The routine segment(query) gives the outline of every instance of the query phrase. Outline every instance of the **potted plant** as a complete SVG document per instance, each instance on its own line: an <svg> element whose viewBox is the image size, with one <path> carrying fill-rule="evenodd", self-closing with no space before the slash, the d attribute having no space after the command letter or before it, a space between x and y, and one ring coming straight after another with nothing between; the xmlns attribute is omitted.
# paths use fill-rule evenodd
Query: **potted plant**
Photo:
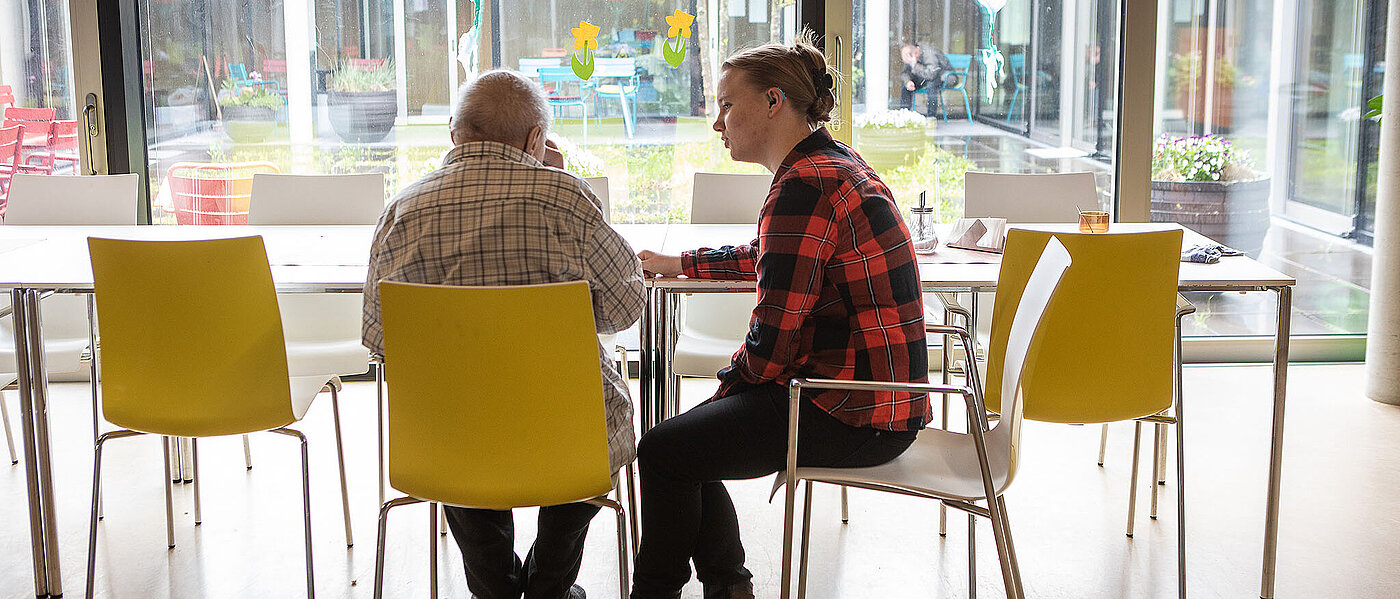
<svg viewBox="0 0 1400 599"><path fill-rule="evenodd" d="M1179 223L1217 241L1257 258L1270 225L1269 200L1269 178L1253 170L1247 152L1235 149L1229 141L1212 135L1181 138L1163 134L1154 145L1150 212L1152 221Z"/></svg>
<svg viewBox="0 0 1400 599"><path fill-rule="evenodd" d="M332 74L328 87L329 118L333 129L345 141L359 143L373 143L384 139L393 128L398 112L395 71L392 62L385 60L381 62L362 61L341 66Z"/></svg>
<svg viewBox="0 0 1400 599"><path fill-rule="evenodd" d="M284 104L281 96L261 86L238 86L231 80L225 80L218 96L218 102L225 132L236 142L255 143L264 141L276 130L276 111Z"/></svg>
<svg viewBox="0 0 1400 599"><path fill-rule="evenodd" d="M928 133L932 128L931 120L913 111L901 109L870 112L856 117L855 141L858 145L860 155L875 169L891 169L908 163L912 158L923 151Z"/></svg>

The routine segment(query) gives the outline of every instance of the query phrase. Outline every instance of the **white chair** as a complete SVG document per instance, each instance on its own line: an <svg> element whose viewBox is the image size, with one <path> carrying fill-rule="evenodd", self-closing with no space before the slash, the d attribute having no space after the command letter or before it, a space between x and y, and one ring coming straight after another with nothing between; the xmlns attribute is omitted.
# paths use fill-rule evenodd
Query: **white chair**
<svg viewBox="0 0 1400 599"><path fill-rule="evenodd" d="M1094 173L1090 172L1048 173L1000 173L969 171L965 174L963 216L967 218L1005 218L1010 223L1065 223L1078 221L1078 209L1099 209ZM931 311L942 307L944 322L949 322L953 316L959 316L971 334L979 357L986 346L991 324L992 305L995 295L992 291L967 295L968 306L954 293L934 293L939 305L928 306ZM951 373L962 372L952 356L950 336L944 334L942 358L942 380L949 383ZM946 533L946 510L940 507L940 534ZM947 395L943 399L943 427L947 427ZM968 359L963 365L971 364L983 369L986 363Z"/></svg>
<svg viewBox="0 0 1400 599"><path fill-rule="evenodd" d="M135 174L96 176L62 176L27 174L15 174L12 180L4 223L9 226L74 225L135 225L137 217L139 176ZM93 341L93 333L89 325L89 296L56 294L43 299L43 326L46 370L51 374L75 373L81 370L83 361L89 362L92 390L94 440L98 432L97 397L97 364L87 352ZM0 317L0 390L16 382L17 365L13 341L12 316ZM0 398L0 411L12 462L17 464L6 406ZM8 293L0 297L0 312L8 312L10 305Z"/></svg>
<svg viewBox="0 0 1400 599"><path fill-rule="evenodd" d="M678 337L672 364L674 374L681 376L710 377L730 364L733 355L743 343L756 302L756 293L716 293L712 294L698 294L684 298L679 316ZM756 228L759 212L768 195L773 179L768 174L695 173L691 206L691 222L695 224L754 224Z"/></svg>
<svg viewBox="0 0 1400 599"><path fill-rule="evenodd" d="M1036 335L1043 315L1072 260L1066 248L1052 237L1038 258L1021 294L1007 293L1001 299L1007 302L1016 301L1010 333L1007 337L1000 388L1006 404L996 425L989 428L983 398L976 385L957 387L946 385L803 379L791 380L786 469L776 477L774 488L786 487L781 593L783 599L791 598L791 564L796 487L800 481L806 481L797 597L804 597L813 482L832 483L937 500L942 504L964 510L969 514L969 547L974 549L975 515L990 517L1007 596L1014 599L1023 596L1003 495L1015 475L1019 461L1019 437L1022 414L1021 396L1023 367L1039 345ZM863 468L797 467L799 394L803 388L957 394L966 400L968 434L938 429L921 430L914 444L904 454L882 465ZM975 551L969 550L969 584L972 596L976 594ZM938 332L958 335L968 343L967 331L952 327L932 327ZM1023 259L1032 258L1029 245Z"/></svg>
<svg viewBox="0 0 1400 599"><path fill-rule="evenodd" d="M340 376L364 374L369 368L369 351L361 344L362 293L294 294L277 295L287 352L288 369L292 376L328 375L328 381L323 391L330 391L337 439L337 457L344 470L338 398L342 385ZM363 225L376 223L385 206L384 176L375 174L303 175L256 174L252 185L249 213L249 225ZM353 545L349 516L348 491L342 476L342 498L345 505L347 545ZM245 435L245 461L251 469L251 456Z"/></svg>
<svg viewBox="0 0 1400 599"><path fill-rule="evenodd" d="M378 173L360 174L314 175L260 174L253 176L248 221L248 225L354 225L375 224L385 207L384 188L384 176Z"/></svg>

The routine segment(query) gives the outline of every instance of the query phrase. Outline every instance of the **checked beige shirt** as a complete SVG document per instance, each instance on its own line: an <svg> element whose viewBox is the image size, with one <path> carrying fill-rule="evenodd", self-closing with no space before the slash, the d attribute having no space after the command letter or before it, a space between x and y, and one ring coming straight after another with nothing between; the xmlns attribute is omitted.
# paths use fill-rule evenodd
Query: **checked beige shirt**
<svg viewBox="0 0 1400 599"><path fill-rule="evenodd" d="M597 333L606 334L622 331L637 321L643 312L644 298L641 268L630 245L605 221L598 199L582 180L573 174L547 167L518 148L495 142L470 142L457 146L444 157L442 167L409 186L392 201L377 223L364 295L363 344L376 354L384 352L377 282L387 280L416 283L472 286L536 284L583 280L589 283ZM604 382L610 461L614 471L635 459L633 408L626 383L600 345L599 362Z"/></svg>

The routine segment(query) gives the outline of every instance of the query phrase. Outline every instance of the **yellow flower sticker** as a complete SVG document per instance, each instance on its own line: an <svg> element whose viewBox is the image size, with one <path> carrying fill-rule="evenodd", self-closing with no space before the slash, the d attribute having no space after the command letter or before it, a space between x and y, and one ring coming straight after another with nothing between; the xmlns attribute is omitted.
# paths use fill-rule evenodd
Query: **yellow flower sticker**
<svg viewBox="0 0 1400 599"><path fill-rule="evenodd" d="M595 68L594 51L598 46L596 38L600 31L599 27L586 21L580 21L578 27L569 30L575 39L575 51L571 59L571 65L575 74L582 80L589 80Z"/></svg>
<svg viewBox="0 0 1400 599"><path fill-rule="evenodd" d="M695 19L694 16L677 9L673 15L664 17L669 27L666 42L662 45L663 56L667 63L674 67L679 67L686 55L687 45L687 39L691 37L691 26Z"/></svg>
<svg viewBox="0 0 1400 599"><path fill-rule="evenodd" d="M679 36L687 38L691 38L691 25L696 17L677 9L672 16L665 16L666 23L670 26L667 37L672 38Z"/></svg>
<svg viewBox="0 0 1400 599"><path fill-rule="evenodd" d="M569 30L575 39L575 49L596 49L598 45L596 38L600 31L600 27L584 21L580 21L579 27Z"/></svg>

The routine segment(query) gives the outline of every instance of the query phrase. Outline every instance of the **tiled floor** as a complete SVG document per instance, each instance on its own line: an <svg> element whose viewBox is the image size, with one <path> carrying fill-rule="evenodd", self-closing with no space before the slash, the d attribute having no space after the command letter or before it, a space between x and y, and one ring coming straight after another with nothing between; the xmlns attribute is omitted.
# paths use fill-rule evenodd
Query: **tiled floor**
<svg viewBox="0 0 1400 599"><path fill-rule="evenodd" d="M152 439L115 441L106 461L106 518L99 526L98 597L301 597L304 591L296 443L281 436L254 436L255 469L246 472L237 437L201 442L204 525L193 527L191 486L175 487L177 548L165 548L159 443ZM1324 597L1387 598L1399 588L1400 526L1394 505L1400 485L1400 408L1373 403L1360 395L1361 365L1296 366L1291 367L1277 595L1280 599ZM1028 423L1024 432L1022 469L1008 496L1012 526L1028 597L1175 597L1175 467L1162 490L1160 520L1148 519L1147 481L1142 482L1135 538L1123 536L1132 427L1113 426L1106 466L1095 467L1098 428ZM1190 597L1249 597L1258 595L1269 426L1268 367L1194 367L1186 369L1189 581ZM836 490L822 488L815 504L809 598L966 597L966 521L954 515L946 539L937 535L937 510L932 503L853 490L851 523L840 524ZM370 597L373 572L375 514L373 384L350 383L342 397L356 545L344 548L328 403L321 398L300 427L310 436L316 577L318 597ZM85 384L55 384L52 407L63 578L67 597L82 596L91 463L90 414ZM782 505L767 500L771 477L731 484L760 598L776 597ZM22 467L0 466L0 599L32 597ZM396 509L390 528L388 597L426 597L426 511L421 506ZM616 569L611 518L600 517L593 523L580 581L594 598L616 596ZM995 597L1002 593L989 528L984 522L978 528L978 583L980 596ZM439 538L442 597L467 597L459 557L450 538ZM686 380L685 397L692 402L707 396L714 382ZM527 509L519 520L522 550L534 530ZM691 584L684 597L699 598L699 585ZM15 394L5 393L13 414Z"/></svg>

